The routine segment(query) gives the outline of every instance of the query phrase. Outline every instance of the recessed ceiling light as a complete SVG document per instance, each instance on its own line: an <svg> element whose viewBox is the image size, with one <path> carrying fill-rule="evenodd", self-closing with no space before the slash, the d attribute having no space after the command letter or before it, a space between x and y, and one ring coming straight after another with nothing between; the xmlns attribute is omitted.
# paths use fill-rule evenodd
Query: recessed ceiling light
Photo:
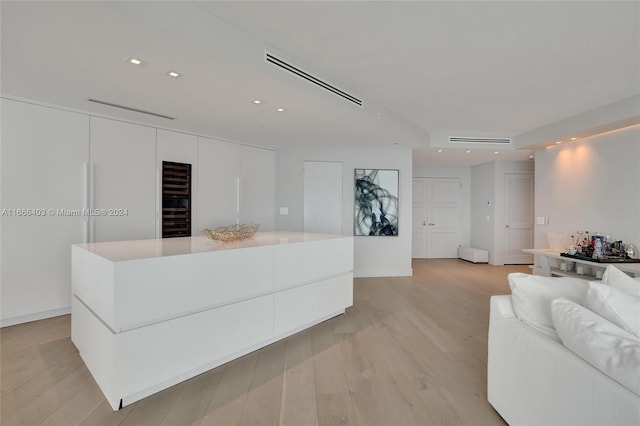
<svg viewBox="0 0 640 426"><path fill-rule="evenodd" d="M254 99L252 102L255 104L261 104L262 102L262 101L258 99Z"/></svg>
<svg viewBox="0 0 640 426"><path fill-rule="evenodd" d="M530 159L534 158L534 155L529 155L529 158L532 158Z"/></svg>
<svg viewBox="0 0 640 426"><path fill-rule="evenodd" d="M286 110L283 108L277 108L276 111L280 112L284 112Z"/></svg>
<svg viewBox="0 0 640 426"><path fill-rule="evenodd" d="M171 77L175 78L179 78L182 77L182 74L179 73L174 71L168 71L166 74Z"/></svg>
<svg viewBox="0 0 640 426"><path fill-rule="evenodd" d="M561 141L556 141L555 144L560 144L563 142Z"/></svg>
<svg viewBox="0 0 640 426"><path fill-rule="evenodd" d="M135 65L144 65L144 62L141 60L137 58L133 57L128 57L125 61Z"/></svg>
<svg viewBox="0 0 640 426"><path fill-rule="evenodd" d="M467 153L471 153L471 151L469 150L464 151Z"/></svg>
<svg viewBox="0 0 640 426"><path fill-rule="evenodd" d="M499 154L499 151L494 151L494 154Z"/></svg>
<svg viewBox="0 0 640 426"><path fill-rule="evenodd" d="M572 141L578 139L576 138L578 137L573 137L569 139Z"/></svg>

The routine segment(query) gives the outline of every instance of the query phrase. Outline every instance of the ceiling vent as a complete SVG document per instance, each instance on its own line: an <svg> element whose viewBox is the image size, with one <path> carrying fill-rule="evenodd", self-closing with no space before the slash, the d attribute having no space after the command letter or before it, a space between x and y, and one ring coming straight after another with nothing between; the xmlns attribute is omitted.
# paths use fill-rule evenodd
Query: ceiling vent
<svg viewBox="0 0 640 426"><path fill-rule="evenodd" d="M449 136L449 142L452 143L480 144L487 144L510 145L512 142L512 138L492 138L470 137L457 137Z"/></svg>
<svg viewBox="0 0 640 426"><path fill-rule="evenodd" d="M265 61L281 68L323 88L361 107L363 106L362 100L343 91L326 82L323 81L280 59L265 51Z"/></svg>
<svg viewBox="0 0 640 426"><path fill-rule="evenodd" d="M153 116L171 120L174 120L174 117L172 117L160 114L139 109L122 105L112 103L100 100L89 98L88 101L108 106L122 109L135 112Z"/></svg>

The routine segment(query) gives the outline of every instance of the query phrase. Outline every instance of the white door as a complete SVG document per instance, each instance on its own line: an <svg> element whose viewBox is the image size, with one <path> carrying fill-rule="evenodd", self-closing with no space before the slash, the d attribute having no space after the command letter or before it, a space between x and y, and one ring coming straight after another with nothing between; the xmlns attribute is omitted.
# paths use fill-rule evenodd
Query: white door
<svg viewBox="0 0 640 426"><path fill-rule="evenodd" d="M92 216L92 241L98 242L104 241L147 239L156 237L156 132L155 128L95 117L90 118L90 154L93 196L91 209L100 209L100 215Z"/></svg>
<svg viewBox="0 0 640 426"><path fill-rule="evenodd" d="M304 161L304 232L312 232L342 235L342 163L336 162L320 162Z"/></svg>
<svg viewBox="0 0 640 426"><path fill-rule="evenodd" d="M504 177L505 187L505 223L504 264L533 264L533 255L522 253L522 249L533 247L533 174L511 173L506 173Z"/></svg>
<svg viewBox="0 0 640 426"><path fill-rule="evenodd" d="M413 182L413 195L414 199L413 208L413 228L412 257L419 258L456 258L458 254L458 248L460 244L460 198L461 180L456 178L415 178Z"/></svg>
<svg viewBox="0 0 640 426"><path fill-rule="evenodd" d="M427 179L421 178L414 178L412 185L412 197L413 201L412 218L412 258L427 258L427 252L427 190L426 192Z"/></svg>

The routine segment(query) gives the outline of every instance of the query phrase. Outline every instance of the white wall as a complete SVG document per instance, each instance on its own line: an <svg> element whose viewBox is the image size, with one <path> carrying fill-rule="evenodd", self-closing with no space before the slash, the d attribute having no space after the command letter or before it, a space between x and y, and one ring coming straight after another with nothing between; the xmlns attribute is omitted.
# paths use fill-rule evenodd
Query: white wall
<svg viewBox="0 0 640 426"><path fill-rule="evenodd" d="M411 261L412 169L412 154L410 149L385 149L334 147L303 147L297 148L280 149L276 153L277 158L276 195L276 210L280 207L288 207L290 213L286 216L277 216L276 226L278 230L302 231L304 226L304 202L303 173L304 161L330 161L343 162L343 214L342 235L353 235L354 207L354 168L399 169L399 235L395 237L355 237L354 248L354 274L359 277L372 276L412 276Z"/></svg>
<svg viewBox="0 0 640 426"><path fill-rule="evenodd" d="M435 166L413 165L413 178L459 178L462 184L460 196L461 219L460 234L460 244L463 246L469 246L471 232L470 221L471 171L470 167L439 167Z"/></svg>
<svg viewBox="0 0 640 426"><path fill-rule="evenodd" d="M535 185L536 189L535 206L535 216L549 217L549 225L535 225L535 248L548 248L546 232L574 234L578 230L602 233L638 246L640 242L640 128L636 126L556 146L537 150L535 156Z"/></svg>
<svg viewBox="0 0 640 426"><path fill-rule="evenodd" d="M495 161L471 167L471 212L470 216L471 236L470 241L471 247L488 250L489 254L489 263L493 263L494 249L494 232L495 228L494 224L495 220L494 210L495 202Z"/></svg>

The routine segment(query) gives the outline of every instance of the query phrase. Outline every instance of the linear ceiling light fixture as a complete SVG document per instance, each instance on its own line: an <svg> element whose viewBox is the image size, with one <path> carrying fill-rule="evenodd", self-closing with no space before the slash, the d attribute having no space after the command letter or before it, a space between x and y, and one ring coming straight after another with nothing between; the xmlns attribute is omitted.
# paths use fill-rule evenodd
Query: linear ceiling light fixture
<svg viewBox="0 0 640 426"><path fill-rule="evenodd" d="M323 88L361 107L363 106L362 100L341 90L330 84L321 80L282 60L265 51L265 61L281 68Z"/></svg>
<svg viewBox="0 0 640 426"><path fill-rule="evenodd" d="M493 144L508 145L512 143L512 138L497 138L475 137L459 137L449 136L449 143L463 143L486 144Z"/></svg>
<svg viewBox="0 0 640 426"><path fill-rule="evenodd" d="M160 114L139 109L122 105L112 103L100 100L89 98L88 101L95 103L126 110L158 117L171 120L174 120L174 117L172 117Z"/></svg>

